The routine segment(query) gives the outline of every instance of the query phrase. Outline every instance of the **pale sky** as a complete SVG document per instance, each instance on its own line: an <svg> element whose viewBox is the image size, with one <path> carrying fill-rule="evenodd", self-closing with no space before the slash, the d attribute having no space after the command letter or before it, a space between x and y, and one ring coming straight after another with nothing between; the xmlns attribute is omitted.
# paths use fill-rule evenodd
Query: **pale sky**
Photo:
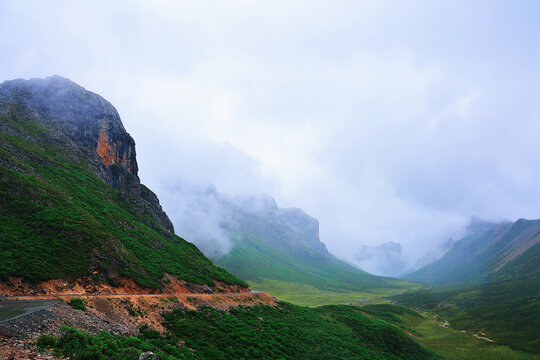
<svg viewBox="0 0 540 360"><path fill-rule="evenodd" d="M214 186L224 194L269 194L283 207L300 207L320 221L321 238L331 252L374 272L383 273L373 262L359 262L356 255L360 249L388 242L401 243L407 267L434 252L451 236L457 236L472 216L495 220L540 217L540 24L540 2L536 1L216 1L0 1L0 80L62 75L105 97L118 109L125 127L136 140L141 180L157 193L167 211L171 182Z"/></svg>

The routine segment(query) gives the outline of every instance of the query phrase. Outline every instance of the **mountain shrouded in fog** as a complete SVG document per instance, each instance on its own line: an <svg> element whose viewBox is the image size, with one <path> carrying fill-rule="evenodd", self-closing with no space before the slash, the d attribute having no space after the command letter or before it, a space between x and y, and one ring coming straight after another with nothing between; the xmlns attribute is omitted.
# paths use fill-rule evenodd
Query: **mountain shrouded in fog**
<svg viewBox="0 0 540 360"><path fill-rule="evenodd" d="M248 280L275 280L293 283L307 284L321 289L348 290L387 287L391 285L399 286L397 281L371 275L337 258L329 252L319 237L319 222L299 208L279 208L274 199L264 195L231 197L217 192L215 188L210 188L177 183L167 201L171 216L178 233L194 242L203 252L218 264L241 278Z"/></svg>
<svg viewBox="0 0 540 360"><path fill-rule="evenodd" d="M440 246L450 239L459 239L472 215L494 221L538 218L540 212L538 143L540 98L539 2L532 1L379 1L314 2L303 0L269 2L203 1L191 2L122 2L1 1L0 10L0 46L0 79L43 77L57 72L112 101L137 142L139 177L155 191L168 211L169 181L173 179L193 184L211 184L227 195L269 193L282 207L298 207L319 220L321 237L331 252L372 272L395 270L377 267L374 258L380 244L396 243L402 247L396 263L415 268L419 260L441 256Z"/></svg>

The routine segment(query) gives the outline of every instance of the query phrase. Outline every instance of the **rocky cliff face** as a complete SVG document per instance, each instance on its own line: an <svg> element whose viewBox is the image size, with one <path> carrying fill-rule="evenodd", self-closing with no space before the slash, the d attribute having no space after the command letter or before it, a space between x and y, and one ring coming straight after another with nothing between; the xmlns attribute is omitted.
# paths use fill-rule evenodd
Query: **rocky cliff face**
<svg viewBox="0 0 540 360"><path fill-rule="evenodd" d="M264 196L249 196L247 197L238 197L227 205L233 219L232 224L225 225L232 230L232 237L236 233L258 234L269 246L282 251L303 253L308 249L312 255L324 259L329 259L331 256L324 243L319 240L319 221L305 213L301 208L279 208L273 198Z"/></svg>
<svg viewBox="0 0 540 360"><path fill-rule="evenodd" d="M328 255L329 253L324 243L320 241L319 230L319 221L305 213L302 209L296 208L289 208L287 209L280 209L279 214L280 218L290 227L294 230L297 235L298 240L302 242L305 246L314 250L321 254Z"/></svg>
<svg viewBox="0 0 540 360"><path fill-rule="evenodd" d="M39 124L51 130L45 135L51 138L46 141L64 142L70 146L74 156L84 157L88 164L93 167L99 178L121 192L127 197L134 195L132 199L161 224L170 233L174 232L173 225L162 209L156 196L140 183L136 158L135 142L125 129L116 110L108 101L65 78L56 75L44 79L14 80L0 84L0 116L30 116Z"/></svg>

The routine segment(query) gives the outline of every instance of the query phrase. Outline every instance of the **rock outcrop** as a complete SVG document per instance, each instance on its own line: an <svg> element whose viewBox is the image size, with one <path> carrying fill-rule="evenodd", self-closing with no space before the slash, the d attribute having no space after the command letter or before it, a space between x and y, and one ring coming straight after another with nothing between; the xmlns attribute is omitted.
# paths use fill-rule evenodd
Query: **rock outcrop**
<svg viewBox="0 0 540 360"><path fill-rule="evenodd" d="M113 105L98 95L89 91L65 78L56 75L44 79L16 80L6 81L0 84L0 116L31 116L39 124L51 130L45 135L51 137L50 141L63 142L70 146L73 154L84 158L102 180L126 195L135 195L139 206L154 217L170 233L174 233L173 225L161 207L156 195L140 183L136 158L135 142L125 129L116 110Z"/></svg>

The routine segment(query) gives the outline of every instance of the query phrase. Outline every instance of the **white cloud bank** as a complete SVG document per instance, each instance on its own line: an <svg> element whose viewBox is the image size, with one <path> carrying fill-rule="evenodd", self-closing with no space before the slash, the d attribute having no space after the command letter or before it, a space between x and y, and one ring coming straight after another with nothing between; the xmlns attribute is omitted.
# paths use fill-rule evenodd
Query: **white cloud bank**
<svg viewBox="0 0 540 360"><path fill-rule="evenodd" d="M321 238L333 253L375 271L380 270L355 256L363 245L370 246L391 242L401 244L403 260L408 267L459 232L472 215L490 219L540 218L540 164L538 160L540 124L540 52L537 2L456 1L447 4L429 1L139 1L135 2L1 1L0 6L0 79L61 74L104 96L117 107L126 127L136 139L142 180L157 192L167 209L167 185L171 178L195 184L213 184L223 194L266 193L275 197L281 206L299 206L321 221Z"/></svg>

